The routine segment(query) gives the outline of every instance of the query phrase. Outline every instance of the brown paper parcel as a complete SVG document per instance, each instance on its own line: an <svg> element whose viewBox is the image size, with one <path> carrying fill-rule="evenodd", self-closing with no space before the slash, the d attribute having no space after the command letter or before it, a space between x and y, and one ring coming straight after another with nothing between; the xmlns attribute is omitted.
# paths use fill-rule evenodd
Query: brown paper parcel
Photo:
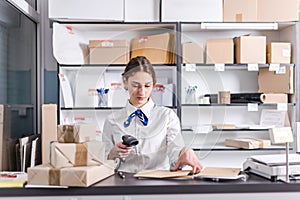
<svg viewBox="0 0 300 200"><path fill-rule="evenodd" d="M83 187L87 187L108 177L114 174L114 167L107 163L99 166L90 166L76 167L58 168L54 168L48 164L44 165L39 165L34 167L28 168L27 172L28 174L28 184L37 185L53 185L68 186Z"/></svg>
<svg viewBox="0 0 300 200"><path fill-rule="evenodd" d="M64 143L79 143L95 140L96 136L96 125L94 124L76 124L74 125L58 125L57 128L57 133L58 141Z"/></svg>
<svg viewBox="0 0 300 200"><path fill-rule="evenodd" d="M91 142L80 143L82 144L68 143L64 143L52 142L51 145L51 149L50 162L53 167L59 168L63 167L82 166L90 166L99 165L103 163L105 155L105 147L103 143L99 141L89 141Z"/></svg>

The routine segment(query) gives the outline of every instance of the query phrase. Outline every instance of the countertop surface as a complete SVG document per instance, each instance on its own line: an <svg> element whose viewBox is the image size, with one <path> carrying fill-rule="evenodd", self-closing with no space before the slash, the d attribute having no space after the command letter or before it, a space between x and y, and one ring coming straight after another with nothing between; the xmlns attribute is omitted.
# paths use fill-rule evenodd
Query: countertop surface
<svg viewBox="0 0 300 200"><path fill-rule="evenodd" d="M125 178L122 178L117 174L107 178L89 187L51 188L0 188L0 197L19 196L50 196L95 195L116 195L165 194L197 194L220 193L251 193L274 192L300 192L300 181L286 183L279 181L274 182L262 177L252 174L247 174L247 179L231 180L221 180L217 181L209 179L152 179L142 179L133 177L133 174L124 173Z"/></svg>

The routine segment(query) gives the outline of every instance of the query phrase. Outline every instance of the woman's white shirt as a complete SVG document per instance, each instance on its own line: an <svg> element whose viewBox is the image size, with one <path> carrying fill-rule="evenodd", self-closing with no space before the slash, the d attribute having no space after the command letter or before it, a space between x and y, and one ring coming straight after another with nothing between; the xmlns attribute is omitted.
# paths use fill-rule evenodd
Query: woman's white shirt
<svg viewBox="0 0 300 200"><path fill-rule="evenodd" d="M107 159L109 153L114 146L122 140L122 136L128 134L133 136L138 139L139 143L121 165L119 170L134 173L142 170L153 169L170 169L170 164L176 162L180 151L184 146L183 137L182 139L180 122L177 115L172 109L161 106L156 106L151 98L141 109L148 119L148 123L145 127L136 115L133 119L129 126L125 128L124 123L132 113L138 110L128 102L124 108L109 115L104 124L104 127L102 139L105 144L106 154Z"/></svg>

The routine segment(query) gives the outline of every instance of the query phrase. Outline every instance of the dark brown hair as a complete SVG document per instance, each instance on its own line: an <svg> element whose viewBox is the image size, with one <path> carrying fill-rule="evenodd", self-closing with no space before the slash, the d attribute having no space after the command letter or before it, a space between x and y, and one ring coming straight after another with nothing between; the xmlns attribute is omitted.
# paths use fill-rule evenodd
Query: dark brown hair
<svg viewBox="0 0 300 200"><path fill-rule="evenodd" d="M124 71L122 74L123 80L125 80L127 81L129 77L133 76L135 72L143 71L150 74L152 77L153 81L153 85L157 84L156 83L156 75L153 67L149 60L146 57L142 56L138 56L136 57L131 59L126 66Z"/></svg>

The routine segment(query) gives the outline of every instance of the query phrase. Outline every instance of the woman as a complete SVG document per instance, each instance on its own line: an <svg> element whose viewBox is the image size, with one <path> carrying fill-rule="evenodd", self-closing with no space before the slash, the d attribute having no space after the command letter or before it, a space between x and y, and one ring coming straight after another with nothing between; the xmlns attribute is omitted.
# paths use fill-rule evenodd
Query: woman
<svg viewBox="0 0 300 200"><path fill-rule="evenodd" d="M175 112L168 108L156 105L151 98L151 93L156 81L155 71L147 58L142 56L138 56L130 60L125 69L122 76L124 87L129 92L130 98L126 104L125 108L110 115L104 123L103 140L106 146L106 154L108 159L126 158L124 163L121 165L119 170L134 173L142 170L153 169L165 169L177 170L184 165L192 166L191 173L199 173L202 167L198 159L192 149L185 147L181 133L181 128L179 120ZM138 139L139 143L136 147L128 147L122 143L122 136L128 134Z"/></svg>

